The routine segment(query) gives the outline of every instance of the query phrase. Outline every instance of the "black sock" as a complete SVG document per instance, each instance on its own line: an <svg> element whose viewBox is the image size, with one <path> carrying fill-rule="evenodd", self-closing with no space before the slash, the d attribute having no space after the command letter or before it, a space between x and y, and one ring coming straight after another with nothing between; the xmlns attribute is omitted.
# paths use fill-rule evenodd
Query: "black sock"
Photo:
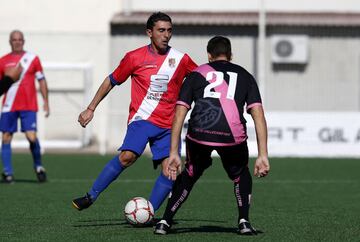
<svg viewBox="0 0 360 242"><path fill-rule="evenodd" d="M174 184L171 197L168 201L164 215L162 219L166 220L167 222L171 224L172 220L175 215L177 211L186 200L195 183L197 179L193 177L190 177L186 171L185 169L177 178Z"/></svg>
<svg viewBox="0 0 360 242"><path fill-rule="evenodd" d="M250 173L248 169L245 169L240 175L238 179L235 180L234 185L234 192L236 199L238 207L238 212L239 214L238 221L240 221L240 219L245 219L249 222L249 217L250 199L252 187L252 179Z"/></svg>

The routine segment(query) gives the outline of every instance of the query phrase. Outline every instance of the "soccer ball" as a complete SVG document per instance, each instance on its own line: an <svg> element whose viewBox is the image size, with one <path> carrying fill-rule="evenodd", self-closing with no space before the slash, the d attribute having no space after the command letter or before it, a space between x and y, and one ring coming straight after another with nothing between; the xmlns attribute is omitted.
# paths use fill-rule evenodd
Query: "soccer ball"
<svg viewBox="0 0 360 242"><path fill-rule="evenodd" d="M125 207L124 212L126 220L131 224L137 226L141 226L147 224L153 219L154 215L154 210L152 205L149 201L142 197L135 197L128 202Z"/></svg>

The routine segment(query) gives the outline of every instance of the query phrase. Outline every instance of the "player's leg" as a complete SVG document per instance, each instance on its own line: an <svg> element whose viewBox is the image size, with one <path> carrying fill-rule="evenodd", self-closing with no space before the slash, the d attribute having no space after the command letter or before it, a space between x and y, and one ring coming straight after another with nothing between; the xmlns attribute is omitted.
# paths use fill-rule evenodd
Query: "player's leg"
<svg viewBox="0 0 360 242"><path fill-rule="evenodd" d="M128 167L132 165L136 160L137 159L137 155L131 151L123 151L118 155L114 156L106 165L95 181L88 194L89 194L93 202L94 201L95 201L100 194L102 192Z"/></svg>
<svg viewBox="0 0 360 242"><path fill-rule="evenodd" d="M148 141L146 129L141 121L136 121L131 123L128 127L126 135L123 144L119 149L121 153L112 158L105 166L94 182L89 192L83 197L77 198L72 201L73 205L76 209L81 210L89 207L108 186L128 167L131 166L142 153L144 150Z"/></svg>
<svg viewBox="0 0 360 242"><path fill-rule="evenodd" d="M88 193L87 192L85 196L77 198L72 201L73 207L80 211L87 208L91 206L102 192L119 176L126 167L120 163L120 159L125 155L129 157L132 156L129 152L121 152L120 155L115 156L108 162L100 173L97 177ZM135 161L136 157L134 154L133 158Z"/></svg>
<svg viewBox="0 0 360 242"><path fill-rule="evenodd" d="M45 182L47 178L46 177L46 173L45 169L42 164L41 155L41 149L39 141L37 137L36 130L37 132L37 123L36 112L30 111L21 111L20 113L21 127L21 131L24 132L27 139L30 145L30 149L33 159L33 165L37 178L39 182Z"/></svg>
<svg viewBox="0 0 360 242"><path fill-rule="evenodd" d="M30 146L30 150L33 158L33 165L35 173L39 182L46 182L47 178L46 173L46 171L42 163L41 156L41 149L40 144L35 131L26 131L25 134L26 137L29 142Z"/></svg>
<svg viewBox="0 0 360 242"><path fill-rule="evenodd" d="M235 146L223 147L216 149L221 158L223 166L227 173L230 179L232 179L234 183L234 193L236 200L238 208L238 216L239 230L240 234L249 235L256 235L256 230L252 228L249 222L249 212L251 199L252 187L252 180L250 172L248 166L248 161L249 157L247 143L245 142Z"/></svg>
<svg viewBox="0 0 360 242"><path fill-rule="evenodd" d="M16 112L7 112L1 114L0 123L0 129L2 132L2 139L1 154L2 162L3 166L2 181L6 183L12 183L14 180L12 162L12 154L11 143L13 135L13 133L17 131L17 123L18 113Z"/></svg>
<svg viewBox="0 0 360 242"><path fill-rule="evenodd" d="M3 132L2 136L2 140L1 155L3 167L2 180L5 183L12 183L14 180L14 175L12 164L12 158L11 141L13 136L12 133L7 132Z"/></svg>
<svg viewBox="0 0 360 242"><path fill-rule="evenodd" d="M30 145L30 149L33 159L34 164L33 162L34 169L35 169L42 166L41 153L41 149L40 144L35 131L27 131L26 130L25 135Z"/></svg>
<svg viewBox="0 0 360 242"><path fill-rule="evenodd" d="M162 218L155 228L154 231L155 234L167 234L173 222L173 218L178 210L187 199L194 185L208 167L211 166L212 162L211 156L212 148L204 145L198 144L187 139L187 157L186 161L185 168L182 172L177 178L173 187L172 191L172 195L167 204L165 212Z"/></svg>
<svg viewBox="0 0 360 242"><path fill-rule="evenodd" d="M171 133L170 129L165 129L154 126L150 129L152 130L151 136L149 142L150 146L153 156L153 163L155 170L160 163L162 168L160 173L154 184L149 200L153 207L155 212L158 210L163 202L169 194L173 186L174 181L170 179L167 169L168 165L168 158L170 149L170 145Z"/></svg>

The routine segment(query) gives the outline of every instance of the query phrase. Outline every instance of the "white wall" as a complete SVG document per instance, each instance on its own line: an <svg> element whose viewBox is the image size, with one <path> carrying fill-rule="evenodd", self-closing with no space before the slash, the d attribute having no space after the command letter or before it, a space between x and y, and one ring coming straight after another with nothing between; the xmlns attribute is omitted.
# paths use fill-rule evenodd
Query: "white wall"
<svg viewBox="0 0 360 242"><path fill-rule="evenodd" d="M344 37L316 37L312 36L309 41L309 52L310 56L307 64L303 71L274 71L271 64L271 61L267 61L266 97L267 105L273 111L338 111L360 111L360 85L359 80L360 74L359 70L360 44L359 37L354 38ZM270 60L270 45L267 49L267 60Z"/></svg>
<svg viewBox="0 0 360 242"><path fill-rule="evenodd" d="M8 42L10 30L19 29L23 31L25 36L25 49L38 54L43 63L69 62L74 63L89 63L94 67L93 72L94 85L90 87L92 95L104 78L111 70L109 55L110 51L110 21L113 15L121 10L121 0L66 0L58 1L36 0L0 0L0 56L11 51ZM80 133L82 128L77 123L77 116L84 107L82 100L78 95L67 96L50 93L50 100L51 116L45 121L46 137L53 137L62 132L68 132L67 137ZM96 132L95 139L106 139L104 132L106 125L106 121L103 117L106 112L106 100L99 108L91 125ZM72 86L83 86L81 78L69 78L57 79L53 77L52 73L47 73L49 89L58 88L68 88ZM23 138L19 133L17 137Z"/></svg>
<svg viewBox="0 0 360 242"><path fill-rule="evenodd" d="M39 0L0 0L0 22L2 23L0 26L0 32L7 32L15 28L19 28L27 32L36 32L57 33L61 32L82 33L108 33L109 27L109 21L114 13L120 11L121 5L121 0L108 0L104 1L98 0L63 0L59 1Z"/></svg>
<svg viewBox="0 0 360 242"><path fill-rule="evenodd" d="M202 11L210 11L214 12L221 11L228 11L232 12L245 11L258 11L260 0L228 0L224 1L214 0L184 0L180 1L176 0L152 0L150 5L149 0L125 0L125 6L135 11L143 10L148 11L162 10L165 11L187 11L191 12ZM266 9L272 11L279 11L302 12L306 11L315 12L329 11L330 12L360 12L360 1L356 0L263 0L265 4Z"/></svg>
<svg viewBox="0 0 360 242"><path fill-rule="evenodd" d="M25 49L39 54L42 62L91 62L96 67L95 72L95 80L102 79L105 73L109 72L109 32L110 28L109 24L113 14L121 10L121 0L66 0L58 1L36 0L0 0L0 42L0 55L9 52L10 48L8 44L9 32L14 29L19 29L24 32L26 41L25 45Z"/></svg>

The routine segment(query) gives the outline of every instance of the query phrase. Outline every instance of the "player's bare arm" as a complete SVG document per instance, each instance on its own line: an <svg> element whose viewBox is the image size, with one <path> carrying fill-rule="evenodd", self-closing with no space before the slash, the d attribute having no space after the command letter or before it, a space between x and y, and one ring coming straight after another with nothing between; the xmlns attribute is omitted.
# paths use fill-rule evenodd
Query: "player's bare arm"
<svg viewBox="0 0 360 242"><path fill-rule="evenodd" d="M182 127L188 110L185 106L179 105L176 106L175 116L172 124L171 143L169 162L169 166L168 168L171 179L175 180L177 175L177 172L181 172L181 159L178 153Z"/></svg>
<svg viewBox="0 0 360 242"><path fill-rule="evenodd" d="M270 170L270 166L268 158L267 143L267 127L263 109L262 106L256 106L252 108L251 108L250 112L252 117L254 121L256 133L258 150L258 156L255 162L254 171L254 175L259 177L263 177L267 175L268 174Z"/></svg>
<svg viewBox="0 0 360 242"><path fill-rule="evenodd" d="M48 117L50 115L50 111L48 97L48 89L46 79L43 79L39 81L39 84L40 92L43 98L44 104L43 109L45 113L45 117Z"/></svg>
<svg viewBox="0 0 360 242"><path fill-rule="evenodd" d="M94 115L94 112L97 106L110 91L113 87L109 78L110 77L106 77L103 82L100 86L91 102L85 110L81 112L78 118L78 122L79 122L81 126L85 128L87 125L92 119Z"/></svg>

